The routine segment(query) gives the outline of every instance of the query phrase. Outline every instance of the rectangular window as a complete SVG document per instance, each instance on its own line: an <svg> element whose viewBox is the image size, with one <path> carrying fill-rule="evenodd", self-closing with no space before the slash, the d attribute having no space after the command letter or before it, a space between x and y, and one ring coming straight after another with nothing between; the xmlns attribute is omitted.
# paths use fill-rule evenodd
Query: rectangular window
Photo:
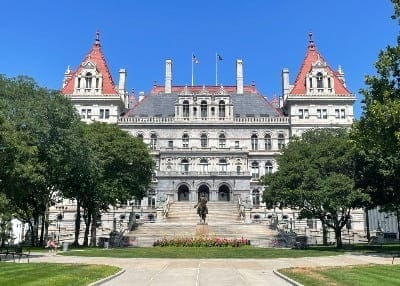
<svg viewBox="0 0 400 286"><path fill-rule="evenodd" d="M322 118L322 114L321 109L317 109L317 118L320 119Z"/></svg>
<svg viewBox="0 0 400 286"><path fill-rule="evenodd" d="M309 118L309 110L308 109L304 109L304 118L307 119Z"/></svg>
<svg viewBox="0 0 400 286"><path fill-rule="evenodd" d="M323 119L327 119L327 109L323 109L322 112L322 117Z"/></svg>
<svg viewBox="0 0 400 286"><path fill-rule="evenodd" d="M81 117L82 119L86 119L86 109L81 109Z"/></svg>
<svg viewBox="0 0 400 286"><path fill-rule="evenodd" d="M109 109L105 109L105 119L109 119L110 114L110 110Z"/></svg>
<svg viewBox="0 0 400 286"><path fill-rule="evenodd" d="M239 146L239 141L235 141L235 148L238 149L239 149L240 145Z"/></svg>
<svg viewBox="0 0 400 286"><path fill-rule="evenodd" d="M339 109L335 109L335 118L338 119L340 118L340 114Z"/></svg>
<svg viewBox="0 0 400 286"><path fill-rule="evenodd" d="M168 142L168 148L173 148L173 141L171 140L169 141Z"/></svg>
<svg viewBox="0 0 400 286"><path fill-rule="evenodd" d="M100 119L108 119L109 117L109 109L100 109L99 116Z"/></svg>
<svg viewBox="0 0 400 286"><path fill-rule="evenodd" d="M299 119L303 119L304 118L303 109L299 109Z"/></svg>
<svg viewBox="0 0 400 286"><path fill-rule="evenodd" d="M344 119L345 119L346 115L345 114L345 109L341 109L341 113L340 111L341 115L341 118Z"/></svg>

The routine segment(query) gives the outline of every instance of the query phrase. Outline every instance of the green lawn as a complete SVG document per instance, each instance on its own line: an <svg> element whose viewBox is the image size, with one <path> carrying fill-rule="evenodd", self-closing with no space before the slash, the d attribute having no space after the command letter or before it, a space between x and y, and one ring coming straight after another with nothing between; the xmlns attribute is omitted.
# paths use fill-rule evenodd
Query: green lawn
<svg viewBox="0 0 400 286"><path fill-rule="evenodd" d="M312 248L305 250L279 249L275 248L258 248L247 246L241 247L157 247L135 248L124 248L110 249L92 248L73 250L66 252L59 252L60 255L78 256L99 257L139 258L257 258L261 259L276 258L299 257L305 257L326 256L343 254L343 251L337 251L336 249L323 247L317 248Z"/></svg>
<svg viewBox="0 0 400 286"><path fill-rule="evenodd" d="M301 283L306 286L328 285L347 286L385 286L400 285L400 265L368 265L364 266L331 267L311 268L293 268L278 270L280 272L296 281Z"/></svg>
<svg viewBox="0 0 400 286"><path fill-rule="evenodd" d="M32 286L38 285L39 286L50 286L65 285L74 286L87 285L98 280L118 272L120 268L112 266L102 265L70 264L40 263L16 263L0 262L0 285L15 286L23 286L27 285Z"/></svg>

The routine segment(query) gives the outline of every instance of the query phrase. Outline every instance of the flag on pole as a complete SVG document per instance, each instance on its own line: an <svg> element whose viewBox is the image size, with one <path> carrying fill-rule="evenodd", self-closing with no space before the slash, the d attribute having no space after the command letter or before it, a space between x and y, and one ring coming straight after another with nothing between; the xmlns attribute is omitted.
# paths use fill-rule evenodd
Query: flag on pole
<svg viewBox="0 0 400 286"><path fill-rule="evenodd" d="M199 62L199 61L195 55L193 55L193 59L192 57L193 63L198 64Z"/></svg>
<svg viewBox="0 0 400 286"><path fill-rule="evenodd" d="M221 55L217 54L217 59L218 61L222 61L223 59Z"/></svg>

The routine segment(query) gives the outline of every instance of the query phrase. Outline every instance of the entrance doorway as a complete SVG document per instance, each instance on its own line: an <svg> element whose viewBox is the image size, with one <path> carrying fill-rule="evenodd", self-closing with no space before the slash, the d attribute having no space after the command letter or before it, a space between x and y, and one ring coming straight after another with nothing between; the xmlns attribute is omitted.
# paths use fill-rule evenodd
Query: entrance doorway
<svg viewBox="0 0 400 286"><path fill-rule="evenodd" d="M218 194L218 200L221 201L230 201L230 191L228 186L227 185L223 185L219 187Z"/></svg>
<svg viewBox="0 0 400 286"><path fill-rule="evenodd" d="M184 185L181 185L178 189L178 201L189 201L189 190L188 186Z"/></svg>
<svg viewBox="0 0 400 286"><path fill-rule="evenodd" d="M209 199L209 187L206 185L201 185L198 190L198 199L199 201L201 197L204 196L206 197L209 202L210 197Z"/></svg>

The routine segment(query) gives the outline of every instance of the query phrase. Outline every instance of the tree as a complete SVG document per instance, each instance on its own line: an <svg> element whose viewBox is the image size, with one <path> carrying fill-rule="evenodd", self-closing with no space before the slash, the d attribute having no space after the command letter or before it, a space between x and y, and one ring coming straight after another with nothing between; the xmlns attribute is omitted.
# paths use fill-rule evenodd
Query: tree
<svg viewBox="0 0 400 286"><path fill-rule="evenodd" d="M33 244L37 243L39 224L42 224L39 243L43 245L47 230L48 220L48 209L57 191L56 187L64 174L62 163L67 143L65 139L72 127L79 119L70 101L66 99L57 91L51 91L40 87L31 79L26 77L6 78L0 75L0 92L1 96L0 113L11 126L3 132L8 132L6 138L14 139L5 150L6 156L3 158L8 158L7 172L3 184L5 192L12 204L18 206L16 214L21 220L30 224Z"/></svg>
<svg viewBox="0 0 400 286"><path fill-rule="evenodd" d="M142 199L146 193L152 177L154 163L146 145L139 139L120 129L119 126L97 122L84 126L84 135L85 147L87 151L84 156L87 166L80 180L83 183L80 188L74 188L78 192L74 195L84 210L84 217L86 225L85 234L84 245L88 245L88 239L89 229L91 232L91 245L96 245L96 225L101 211L107 211L109 207L125 202L133 198ZM82 166L75 165L79 170Z"/></svg>
<svg viewBox="0 0 400 286"><path fill-rule="evenodd" d="M264 181L265 189L263 199L267 204L271 203L298 208L300 218L316 218L321 221L323 228L328 227L334 230L338 249L342 247L341 232L351 218L350 213L352 209L360 207L362 202L367 200L367 196L354 187L354 169L353 165L354 149L348 135L348 131L343 129L313 129L304 133L301 138L293 138L277 159L279 167L277 172L265 176Z"/></svg>
<svg viewBox="0 0 400 286"><path fill-rule="evenodd" d="M394 211L397 215L399 238L400 239L400 126L400 36L397 35L397 46L387 46L386 49L380 52L375 67L378 74L366 77L365 83L368 86L360 91L364 96L364 104L362 117L354 126L352 136L357 146L358 151L357 170L357 184L364 189L364 191L370 195L373 203L370 207L375 206L379 206L385 211ZM394 12L393 19L399 19L400 15L400 0L392 0L394 7Z"/></svg>

